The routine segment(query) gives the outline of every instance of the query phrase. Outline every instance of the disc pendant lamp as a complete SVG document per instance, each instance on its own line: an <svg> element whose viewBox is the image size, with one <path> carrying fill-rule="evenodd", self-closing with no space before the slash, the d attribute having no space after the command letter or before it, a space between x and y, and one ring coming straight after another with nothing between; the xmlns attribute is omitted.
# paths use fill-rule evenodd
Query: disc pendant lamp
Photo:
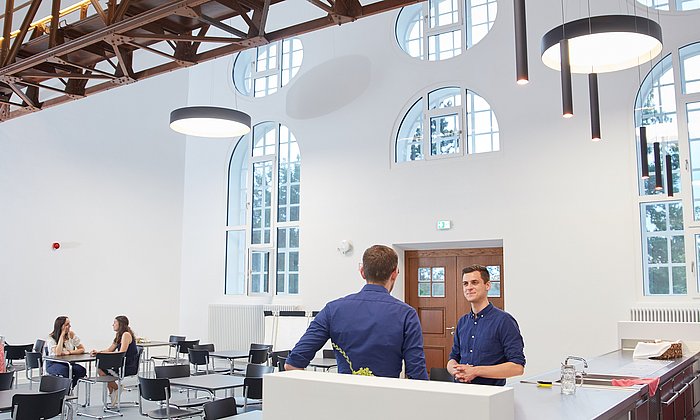
<svg viewBox="0 0 700 420"><path fill-rule="evenodd" d="M244 135L251 131L251 119L250 115L240 111L228 108L209 106L191 106L173 110L170 115L170 127L175 131L187 135L201 137L217 138L236 137Z"/></svg>

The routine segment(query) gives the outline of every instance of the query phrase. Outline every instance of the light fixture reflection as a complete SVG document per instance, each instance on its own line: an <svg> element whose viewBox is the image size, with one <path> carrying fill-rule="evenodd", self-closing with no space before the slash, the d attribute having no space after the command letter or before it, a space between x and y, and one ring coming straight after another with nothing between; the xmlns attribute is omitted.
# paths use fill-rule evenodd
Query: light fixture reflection
<svg viewBox="0 0 700 420"><path fill-rule="evenodd" d="M227 108L207 106L193 106L176 109L172 111L170 115L170 127L175 131L187 135L202 137L217 138L235 137L244 135L251 131L251 117L247 114L243 112Z"/></svg>

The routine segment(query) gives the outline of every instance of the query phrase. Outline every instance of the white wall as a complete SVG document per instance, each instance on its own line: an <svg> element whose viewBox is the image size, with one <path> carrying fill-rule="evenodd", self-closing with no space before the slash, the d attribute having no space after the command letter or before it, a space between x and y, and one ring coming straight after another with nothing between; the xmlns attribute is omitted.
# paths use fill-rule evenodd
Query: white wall
<svg viewBox="0 0 700 420"><path fill-rule="evenodd" d="M420 62L409 57L396 46L393 31L397 11L302 36L305 58L299 74L277 94L253 100L234 95L229 79L232 57L191 68L190 102L235 105L251 114L255 123L272 119L287 125L299 140L302 156L301 263L301 303L309 309L320 309L326 301L357 290L363 283L355 271L363 249L374 243L400 244L503 239L507 278L506 307L519 321L525 339L529 373L555 368L567 354L593 356L616 348L616 320L627 319L628 308L638 299L641 282L638 207L636 202L635 155L632 109L639 82L636 69L600 76L601 106L604 142L590 142L587 77L574 76L575 119L561 119L559 73L544 67L539 58L539 41L542 34L562 22L560 8L542 0L528 3L530 85L521 88L515 84L511 2L499 1L499 16L490 34L466 54L444 62ZM226 169L233 142L188 140L187 154L182 291L182 331L205 337L208 302L239 302L240 298L223 295ZM424 89L456 83L467 87L485 98L495 110L501 130L502 152L391 168L391 136L404 111ZM662 15L667 50L699 38L697 12L674 17ZM592 2L593 14L625 12L617 2ZM351 257L343 257L334 249L340 239L350 239L357 249ZM452 219L454 229L441 233L434 229L437 219ZM582 17L577 10L568 10L567 19ZM393 294L403 297L402 283Z"/></svg>
<svg viewBox="0 0 700 420"><path fill-rule="evenodd" d="M187 71L180 71L116 89L0 124L0 195L2 199L0 225L0 277L2 281L0 312L0 332L11 343L26 343L49 334L56 316L67 314L88 348L107 346L114 334L111 328L114 317L121 314L128 315L136 334L161 340L178 328L184 162L184 138L168 129L168 111L186 103ZM61 248L54 252L52 242L60 242Z"/></svg>

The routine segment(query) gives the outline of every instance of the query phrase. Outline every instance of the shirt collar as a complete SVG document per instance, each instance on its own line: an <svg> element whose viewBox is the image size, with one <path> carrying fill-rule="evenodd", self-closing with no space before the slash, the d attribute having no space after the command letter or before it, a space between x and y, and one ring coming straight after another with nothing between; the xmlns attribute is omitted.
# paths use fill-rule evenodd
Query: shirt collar
<svg viewBox="0 0 700 420"><path fill-rule="evenodd" d="M477 316L483 317L483 316L488 314L489 312L493 310L494 307L492 303L490 301L489 304L482 310L477 314L474 314L471 310L469 314L471 318L475 318Z"/></svg>
<svg viewBox="0 0 700 420"><path fill-rule="evenodd" d="M375 284L366 284L362 289L362 291L380 292L389 293L389 291L383 286Z"/></svg>

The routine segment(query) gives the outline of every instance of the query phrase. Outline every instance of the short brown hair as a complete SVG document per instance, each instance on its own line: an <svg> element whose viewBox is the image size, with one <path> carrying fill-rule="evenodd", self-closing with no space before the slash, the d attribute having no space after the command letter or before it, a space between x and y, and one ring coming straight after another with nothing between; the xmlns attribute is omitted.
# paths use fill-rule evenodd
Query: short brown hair
<svg viewBox="0 0 700 420"><path fill-rule="evenodd" d="M484 282L485 283L490 281L490 274L489 272L485 266L475 264L467 267L462 270L462 275L467 274L473 272L479 272L481 277Z"/></svg>
<svg viewBox="0 0 700 420"><path fill-rule="evenodd" d="M384 284L388 281L392 273L396 270L398 263L398 257L396 253L392 248L382 245L373 245L364 252L362 260L364 274L367 281Z"/></svg>

